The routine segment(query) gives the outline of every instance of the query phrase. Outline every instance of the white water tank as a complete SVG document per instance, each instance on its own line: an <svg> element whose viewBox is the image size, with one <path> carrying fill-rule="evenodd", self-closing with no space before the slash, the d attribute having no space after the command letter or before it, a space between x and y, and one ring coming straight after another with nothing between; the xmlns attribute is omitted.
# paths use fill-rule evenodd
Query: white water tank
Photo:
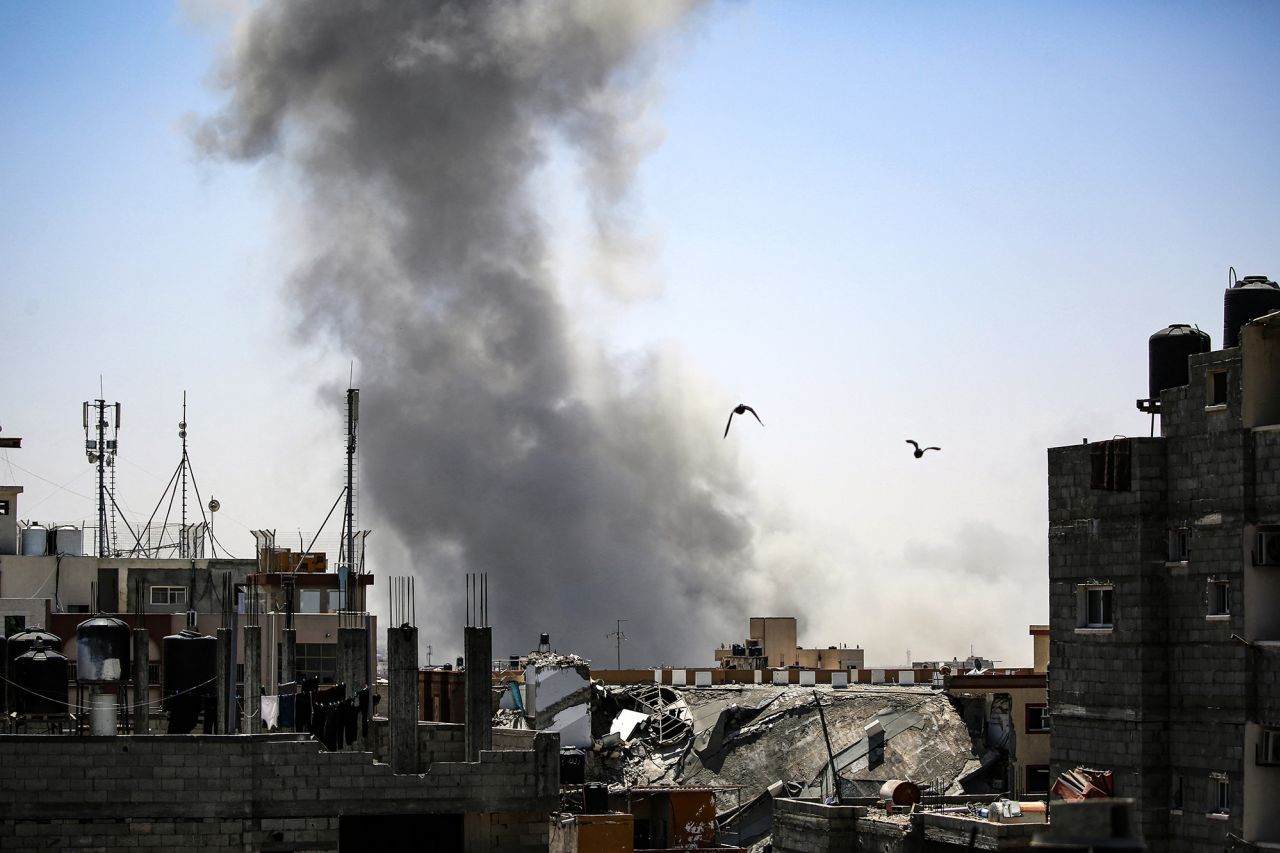
<svg viewBox="0 0 1280 853"><path fill-rule="evenodd" d="M53 535L53 540L50 552L70 556L83 556L83 532L81 528L71 525L60 525L50 531Z"/></svg>
<svg viewBox="0 0 1280 853"><path fill-rule="evenodd" d="M21 544L20 551L23 556L43 556L47 554L48 532L46 528L38 524L31 524L21 529Z"/></svg>
<svg viewBox="0 0 1280 853"><path fill-rule="evenodd" d="M91 731L94 736L112 736L116 734L117 720L117 712L116 695L108 693L93 693L90 697L90 711Z"/></svg>

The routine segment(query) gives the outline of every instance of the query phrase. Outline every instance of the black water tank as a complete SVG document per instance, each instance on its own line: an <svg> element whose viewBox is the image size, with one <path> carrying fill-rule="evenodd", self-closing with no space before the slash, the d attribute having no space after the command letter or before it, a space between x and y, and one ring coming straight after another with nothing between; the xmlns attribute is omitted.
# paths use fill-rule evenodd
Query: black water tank
<svg viewBox="0 0 1280 853"><path fill-rule="evenodd" d="M1224 348L1239 346L1239 335L1241 327L1250 321L1273 311L1280 310L1280 285L1264 276L1247 276L1238 280L1233 287L1228 288L1224 295Z"/></svg>
<svg viewBox="0 0 1280 853"><path fill-rule="evenodd" d="M106 616L98 616L78 624L76 634L77 658L77 680L82 683L114 683L128 680L130 676L130 658L132 638L128 625L122 620Z"/></svg>
<svg viewBox="0 0 1280 853"><path fill-rule="evenodd" d="M168 700L176 694L190 692L196 695L211 695L215 690L213 680L216 676L217 642L216 638L187 629L175 635L166 636L162 642L163 668L162 676L163 694L167 706Z"/></svg>
<svg viewBox="0 0 1280 853"><path fill-rule="evenodd" d="M1158 399L1163 390L1189 384L1188 356L1211 351L1211 342L1208 334L1187 324L1174 324L1151 335L1149 339L1149 398Z"/></svg>
<svg viewBox="0 0 1280 853"><path fill-rule="evenodd" d="M583 784L585 780L585 753L581 750L574 748L560 750L560 785L572 785Z"/></svg>
<svg viewBox="0 0 1280 853"><path fill-rule="evenodd" d="M584 814L609 814L608 795L608 786L602 783L587 783L584 787Z"/></svg>
<svg viewBox="0 0 1280 853"><path fill-rule="evenodd" d="M35 647L37 642L42 642L47 649L60 650L63 644L62 639L38 626L32 626L9 637L7 652L10 662Z"/></svg>
<svg viewBox="0 0 1280 853"><path fill-rule="evenodd" d="M29 715L66 715L68 708L68 662L66 657L38 641L34 647L17 657L13 662L14 704L18 713Z"/></svg>

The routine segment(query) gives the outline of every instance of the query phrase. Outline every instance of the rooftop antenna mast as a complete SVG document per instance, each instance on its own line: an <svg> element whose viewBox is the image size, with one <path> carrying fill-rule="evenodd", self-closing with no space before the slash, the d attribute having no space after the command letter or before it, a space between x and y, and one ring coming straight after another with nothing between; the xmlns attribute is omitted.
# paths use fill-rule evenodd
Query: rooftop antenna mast
<svg viewBox="0 0 1280 853"><path fill-rule="evenodd" d="M179 425L179 436L181 441L182 451L180 468L181 482L181 504L179 554L180 558L189 558L187 522L187 489L188 453L187 449L186 390L183 394L182 415Z"/></svg>
<svg viewBox="0 0 1280 853"><path fill-rule="evenodd" d="M357 431L359 415L359 389L350 386L347 390L346 479L344 531L345 535L341 549L345 558L342 569L343 575L344 607L349 610L363 610L362 602L348 601L347 597L352 595L352 576L357 568L354 554L355 534L354 528L356 507L355 490Z"/></svg>
<svg viewBox="0 0 1280 853"><path fill-rule="evenodd" d="M621 627L622 623L630 620L622 619L616 619L616 630L606 635L609 638L615 638L617 657L617 669L621 671L621 643L627 638Z"/></svg>
<svg viewBox="0 0 1280 853"><path fill-rule="evenodd" d="M86 436L85 448L89 463L97 465L98 481L97 504L98 514L97 551L99 556L109 556L107 506L109 501L114 504L114 498L107 493L106 468L113 465L116 453L121 407L119 401L109 404L101 397L91 402L83 402L82 418ZM107 438L107 427L111 427L111 439ZM90 423L91 410L94 415L94 422Z"/></svg>

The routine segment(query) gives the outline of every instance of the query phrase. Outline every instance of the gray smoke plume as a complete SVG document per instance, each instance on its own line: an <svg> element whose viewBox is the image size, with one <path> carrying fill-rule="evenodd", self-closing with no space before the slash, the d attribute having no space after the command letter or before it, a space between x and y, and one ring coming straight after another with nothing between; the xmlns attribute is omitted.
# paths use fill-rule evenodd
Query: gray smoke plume
<svg viewBox="0 0 1280 853"><path fill-rule="evenodd" d="M719 434L732 399L710 401L673 355L656 351L613 362L583 339L548 272L546 229L530 180L555 143L569 147L581 166L600 251L628 243L624 202L643 147L632 123L650 96L655 42L693 13L694 2L555 0L462 3L336 0L263 4L241 26L225 71L230 100L225 110L198 127L197 142L215 157L279 162L305 213L305 257L289 292L308 330L325 329L339 347L359 360L362 394L362 502L402 545L412 565L374 565L376 575L416 572L443 627L420 623L426 635L453 639L461 622L464 571L489 571L496 652L529 650L542 630L551 631L556 646L611 661L614 618L629 618L626 659L635 665L707 660L709 641L739 636L746 628L740 578L755 565L752 501Z"/></svg>

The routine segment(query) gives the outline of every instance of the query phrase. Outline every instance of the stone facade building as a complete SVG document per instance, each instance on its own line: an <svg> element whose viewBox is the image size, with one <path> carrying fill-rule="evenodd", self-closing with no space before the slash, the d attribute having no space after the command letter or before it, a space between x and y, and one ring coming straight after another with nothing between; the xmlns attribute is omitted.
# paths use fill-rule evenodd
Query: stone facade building
<svg viewBox="0 0 1280 853"><path fill-rule="evenodd" d="M1115 772L1115 796L1134 798L1143 835L1151 849L1175 851L1250 849L1280 842L1280 313L1244 325L1239 346L1189 356L1184 384L1168 388L1148 405L1161 415L1158 437L1122 438L1048 450L1051 653L1049 699L1053 730L1050 762L1052 776L1081 765Z"/></svg>

